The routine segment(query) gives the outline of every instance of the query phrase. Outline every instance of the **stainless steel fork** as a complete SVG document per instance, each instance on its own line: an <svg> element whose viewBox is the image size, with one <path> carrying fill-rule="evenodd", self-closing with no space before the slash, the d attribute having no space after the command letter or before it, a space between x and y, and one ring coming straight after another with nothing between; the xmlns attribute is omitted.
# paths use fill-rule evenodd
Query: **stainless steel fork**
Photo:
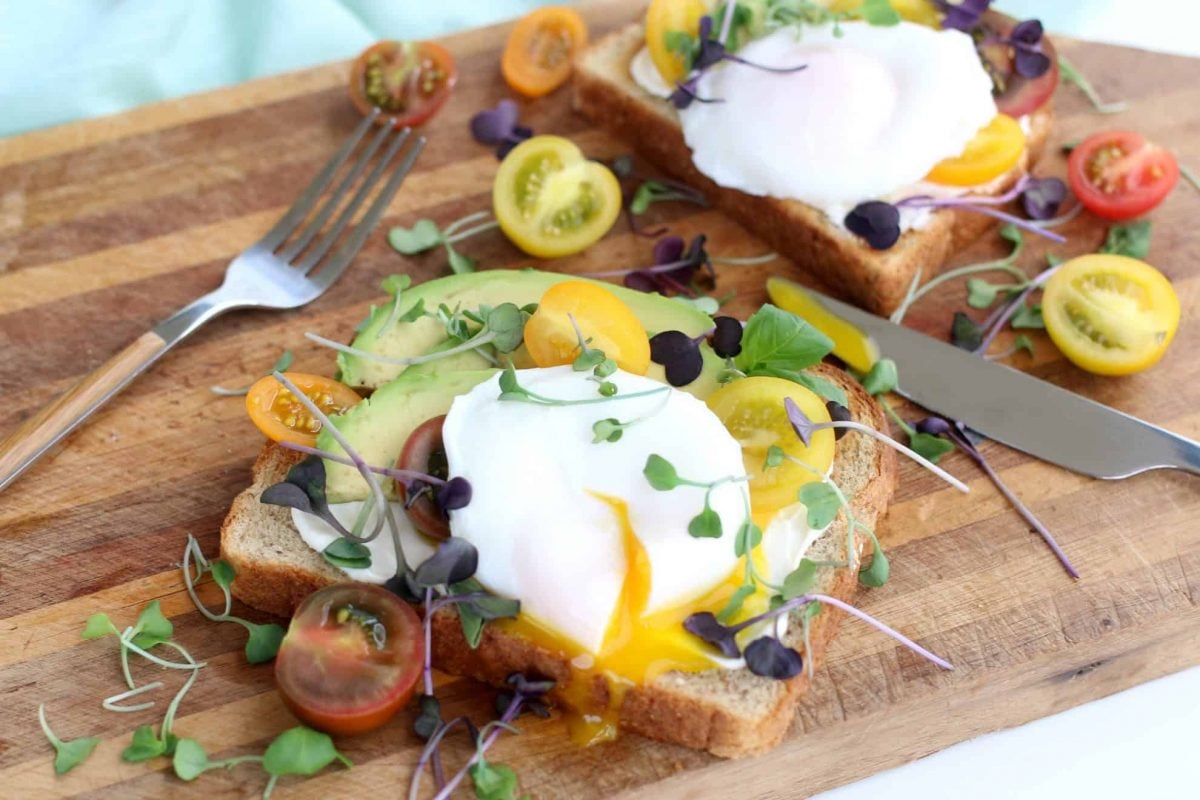
<svg viewBox="0 0 1200 800"><path fill-rule="evenodd" d="M304 305L322 295L346 269L396 193L426 142L419 135L394 165L397 156L411 137L411 130L381 126L309 222L303 224L376 119L370 115L358 127L285 214L267 234L231 261L219 288L184 307L121 351L0 443L0 491L27 468L181 340L218 315L239 308L291 309ZM360 219L334 251L346 227L386 175L386 182ZM383 153L365 178L361 177L382 147ZM336 211L338 215L328 230L322 230ZM355 190L349 201L341 205L350 190Z"/></svg>

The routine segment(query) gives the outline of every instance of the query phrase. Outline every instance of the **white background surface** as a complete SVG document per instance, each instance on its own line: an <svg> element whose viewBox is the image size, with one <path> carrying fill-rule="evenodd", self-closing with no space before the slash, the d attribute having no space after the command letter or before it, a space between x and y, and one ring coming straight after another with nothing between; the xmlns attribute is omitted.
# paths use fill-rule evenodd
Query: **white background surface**
<svg viewBox="0 0 1200 800"><path fill-rule="evenodd" d="M1200 797L1200 784L1194 769L1200 737L1200 671L1197 667L1020 727L968 741L921 760L817 796L819 800L939 800L944 797L977 800L1194 800ZM1200 2L1191 0L1009 0L997 4L1000 9L1019 18L1039 17L1048 30L1082 38L1200 57ZM1200 107L1180 111L1200 117ZM1136 125L1136 120L1121 120L1125 124Z"/></svg>

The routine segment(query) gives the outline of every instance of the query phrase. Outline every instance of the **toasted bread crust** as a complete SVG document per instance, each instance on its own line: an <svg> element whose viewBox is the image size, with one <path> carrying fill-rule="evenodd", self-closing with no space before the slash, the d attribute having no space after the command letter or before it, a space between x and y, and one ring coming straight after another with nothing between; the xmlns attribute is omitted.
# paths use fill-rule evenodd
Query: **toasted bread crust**
<svg viewBox="0 0 1200 800"><path fill-rule="evenodd" d="M834 225L820 210L797 201L755 196L718 186L695 168L675 112L668 102L647 94L630 79L628 65L645 41L641 24L632 24L596 41L577 59L574 80L576 107L591 120L634 144L645 157L661 169L701 190L714 204L804 270L809 271L829 287L877 314L888 315L901 303L919 266L935 272L955 253L995 225L995 221L981 214L946 209L936 210L927 226L905 232L892 248L876 252L859 239ZM1020 163L1003 178L992 185L989 193L998 194L1009 188L1038 161L1048 139L1054 116L1049 102L1030 115L1026 152Z"/></svg>
<svg viewBox="0 0 1200 800"><path fill-rule="evenodd" d="M624 730L730 757L749 755L770 748L783 738L793 719L796 703L809 686L807 673L783 683L756 677L743 670L711 670L705 673L667 673L649 684L631 689L624 698L619 721ZM286 617L309 592L346 578L303 544L291 526L289 510L260 503L262 490L283 478L288 468L302 456L268 443L253 466L254 483L236 498L222 527L221 553L237 570L232 593L248 605ZM571 670L568 656L510 634L497 625L486 625L479 648L471 649L465 641L455 612L447 607L436 614L432 626L433 660L440 670L501 686L512 672L537 674L560 681L568 680ZM897 468L894 452L867 437L850 435L839 442L833 477L851 496L855 517L872 528L882 516L895 488ZM885 431L887 422L880 406L849 375L827 364L812 370L846 389L853 418ZM804 655L818 668L840 621L841 612L826 608L813 620L810 633L811 652ZM819 578L820 591L847 601L858 588L855 569L828 569ZM755 713L741 713L737 704L719 696L752 690L768 701ZM831 541L845 553L845 519L833 523ZM593 684L593 698L602 705L608 702L609 685L602 677ZM860 535L855 542L856 560L860 559L867 540ZM798 646L799 625L788 633L789 642ZM264 532L269 528L279 534L278 542Z"/></svg>

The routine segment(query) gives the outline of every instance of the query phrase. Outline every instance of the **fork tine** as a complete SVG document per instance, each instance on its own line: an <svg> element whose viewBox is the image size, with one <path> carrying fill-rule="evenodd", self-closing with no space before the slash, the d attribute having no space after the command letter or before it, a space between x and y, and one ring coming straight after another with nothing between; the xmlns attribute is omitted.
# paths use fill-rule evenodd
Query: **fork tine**
<svg viewBox="0 0 1200 800"><path fill-rule="evenodd" d="M378 116L377 108L362 121L325 166L314 178L292 206L256 245L272 252L304 218L370 127Z"/></svg>
<svg viewBox="0 0 1200 800"><path fill-rule="evenodd" d="M313 218L306 226L298 238L278 254L283 261L289 263L309 244L344 198L349 190L355 185L377 151L393 130L389 126L381 126L378 132L371 140L368 145Z"/></svg>
<svg viewBox="0 0 1200 800"><path fill-rule="evenodd" d="M322 290L339 277L363 245L368 235L376 225L403 182L426 143L425 137L419 136L413 146L407 153L366 213L343 244L312 279Z"/></svg>
<svg viewBox="0 0 1200 800"><path fill-rule="evenodd" d="M312 247L302 260L294 265L303 274L309 272L331 248L379 180L398 151L409 137L411 132L410 128L404 128L392 141L385 152L367 178L363 180L357 192L345 206L330 229Z"/></svg>

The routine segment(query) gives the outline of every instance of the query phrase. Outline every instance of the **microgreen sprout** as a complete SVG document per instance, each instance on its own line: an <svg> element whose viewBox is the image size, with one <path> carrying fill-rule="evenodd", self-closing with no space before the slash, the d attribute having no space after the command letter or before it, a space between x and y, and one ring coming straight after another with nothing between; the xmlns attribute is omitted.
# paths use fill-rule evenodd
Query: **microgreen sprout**
<svg viewBox="0 0 1200 800"><path fill-rule="evenodd" d="M981 17L988 9L992 0L962 0L953 3L946 0L934 0L934 3L944 16L941 25L942 29L955 29L965 32L969 32L980 24Z"/></svg>
<svg viewBox="0 0 1200 800"><path fill-rule="evenodd" d="M653 252L654 264L649 266L586 273L590 278L612 278L621 277L625 286L642 292L676 293L694 297L697 293L693 286L699 274L705 276L709 283L715 283L715 272L712 265L712 260L705 247L706 237L702 234L695 237L688 243L680 236L666 236L656 242Z"/></svg>
<svg viewBox="0 0 1200 800"><path fill-rule="evenodd" d="M274 364L264 375L269 375L276 371L283 372L288 370L291 366L294 360L294 354L289 350L285 350L276 361ZM215 385L210 387L210 391L214 394L224 397L241 396L248 394L252 384L236 388L229 388Z"/></svg>
<svg viewBox="0 0 1200 800"><path fill-rule="evenodd" d="M489 310L482 327L472 336L456 346L418 356L403 358L388 357L340 343L311 332L305 332L306 339L346 354L385 364L407 366L427 363L490 345L502 353L509 353L519 348L523 340L524 325L529 317L529 313L511 303L503 303Z"/></svg>
<svg viewBox="0 0 1200 800"><path fill-rule="evenodd" d="M737 645L736 636L743 630L770 622L795 610L800 610L813 603L819 603L837 608L863 621L944 670L953 670L951 664L884 623L839 599L818 593L806 593L778 605L774 608L733 625L723 625L710 612L699 612L688 617L684 624L688 631L727 654L741 652L748 668L753 674L776 679L788 679L799 674L802 667L801 655L785 645L775 636L769 634L754 640L743 649Z"/></svg>
<svg viewBox="0 0 1200 800"><path fill-rule="evenodd" d="M720 538L723 534L723 525L720 517L711 506L711 494L721 486L731 483L749 481L749 476L727 476L711 481L698 481L680 476L673 464L659 454L650 454L644 466L643 474L652 488L658 491L670 491L680 487L691 487L704 489L703 509L689 521L688 532L694 538ZM743 531L741 535L743 540L749 533ZM739 549L745 549L744 543ZM761 538L760 531L757 538Z"/></svg>
<svg viewBox="0 0 1200 800"><path fill-rule="evenodd" d="M99 737L85 737L64 741L57 737L49 726L45 713L44 704L39 704L38 711L39 724L45 736L55 750L54 769L57 774L65 774L86 760L103 739Z"/></svg>
<svg viewBox="0 0 1200 800"><path fill-rule="evenodd" d="M395 227L389 231L388 242L395 250L404 255L413 255L425 252L439 245L445 248L452 272L459 274L475 272L477 261L455 250L455 244L475 235L500 227L496 220L480 221L491 215L488 211L480 211L465 216L440 229L435 222L429 219L420 219L409 228Z"/></svg>
<svg viewBox="0 0 1200 800"><path fill-rule="evenodd" d="M606 442L614 443L620 440L628 429L655 416L663 410L670 398L670 393L664 393L663 401L651 412L643 416L626 421L622 421L611 417L598 420L592 426L593 437L592 442L597 444Z"/></svg>
<svg viewBox="0 0 1200 800"><path fill-rule="evenodd" d="M580 372L591 370L593 374L591 378L599 384L597 390L601 396L610 397L616 393L616 385L606 380L616 372L618 365L601 350L590 347L590 340L585 337L574 315L569 313L568 318L576 334L579 353L572 362L573 371Z"/></svg>
<svg viewBox="0 0 1200 800"><path fill-rule="evenodd" d="M392 296L389 313L380 330L380 334L387 331L395 324L399 322L412 322L424 315L424 300L420 299L403 314L400 311L403 293L411 284L411 277L407 275L391 275L384 279L380 285L381 290Z"/></svg>
<svg viewBox="0 0 1200 800"><path fill-rule="evenodd" d="M791 398L785 398L784 404L790 424L797 435L806 446L810 445L812 434L818 430L844 428L866 434L905 455L963 493L969 492L968 486L918 453L872 427L856 421L833 421L814 424Z"/></svg>
<svg viewBox="0 0 1200 800"><path fill-rule="evenodd" d="M519 113L517 104L513 100L505 98L499 101L495 107L477 113L470 120L471 134L480 144L496 145L496 158L503 159L511 149L533 135L532 129L518 125Z"/></svg>
<svg viewBox="0 0 1200 800"><path fill-rule="evenodd" d="M1128 109L1128 103L1123 101L1115 102L1105 102L1082 72L1071 62L1060 54L1058 60L1061 75L1064 82L1076 86L1087 98L1092 104L1095 111L1101 114L1114 114L1122 112Z"/></svg>
<svg viewBox="0 0 1200 800"><path fill-rule="evenodd" d="M248 663L257 664L273 660L286 631L276 623L257 624L231 614L232 598L230 587L235 575L234 566L223 560L210 562L204 556L196 539L189 533L181 564L181 569L185 587L196 608L204 617L214 622L233 622L245 628L248 634L244 650ZM202 603L195 589L195 584L206 574L211 574L215 583L221 590L224 596L224 606L221 612L214 612ZM195 575L192 571L193 559L195 563Z"/></svg>
<svg viewBox="0 0 1200 800"><path fill-rule="evenodd" d="M1107 232L1106 239L1100 248L1098 252L1109 254L1124 255L1132 258L1143 259L1147 256L1150 247L1152 226L1150 220L1144 219L1111 226Z"/></svg>
<svg viewBox="0 0 1200 800"><path fill-rule="evenodd" d="M631 393L620 394L615 391L615 384L607 382L600 385L600 397L569 400L552 398L536 393L520 385L516 370L509 364L500 375L499 386L501 393L498 399L509 402L523 402L546 406L565 406L588 405L660 395L671 391L669 386ZM611 386L614 391L606 393L605 386Z"/></svg>
<svg viewBox="0 0 1200 800"><path fill-rule="evenodd" d="M691 203L703 207L710 205L704 195L694 188L678 182L661 179L644 179L634 192L628 206L630 213L636 216L645 213L651 205L661 202L680 201Z"/></svg>

